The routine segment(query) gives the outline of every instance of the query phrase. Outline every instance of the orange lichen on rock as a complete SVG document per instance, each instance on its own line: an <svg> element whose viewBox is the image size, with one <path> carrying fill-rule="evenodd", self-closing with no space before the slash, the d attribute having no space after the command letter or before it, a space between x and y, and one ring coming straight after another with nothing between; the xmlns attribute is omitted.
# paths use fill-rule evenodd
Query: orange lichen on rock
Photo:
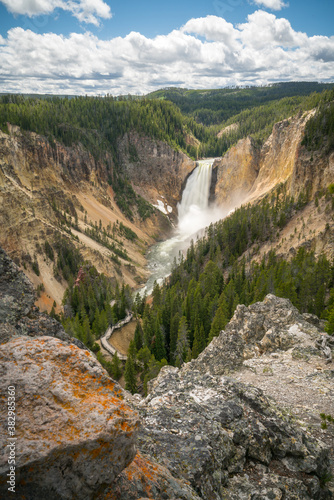
<svg viewBox="0 0 334 500"><path fill-rule="evenodd" d="M148 457L138 452L134 459L126 469L124 469L112 486L97 497L97 500L125 500L152 499L173 498L196 499L187 482L174 478L168 470Z"/></svg>
<svg viewBox="0 0 334 500"><path fill-rule="evenodd" d="M109 484L131 461L135 454L135 441L139 426L139 416L122 400L117 396L121 394L121 388L110 379L106 372L91 353L52 337L42 337L36 338L20 337L0 346L0 379L1 391L3 395L9 385L15 385L17 402L16 416L19 423L17 430L19 441L16 468L28 486L38 481L40 489L52 476L53 488L59 493L59 498L72 497L73 493L71 489L74 483L82 486L81 497L90 497L86 492L98 488L99 484ZM0 477L6 473L8 459L4 440L5 436L0 438L2 453L0 457ZM67 484L61 471L65 461L75 479ZM5 422L5 414L0 416ZM74 491L80 498L80 492ZM4 412L5 404L0 411Z"/></svg>

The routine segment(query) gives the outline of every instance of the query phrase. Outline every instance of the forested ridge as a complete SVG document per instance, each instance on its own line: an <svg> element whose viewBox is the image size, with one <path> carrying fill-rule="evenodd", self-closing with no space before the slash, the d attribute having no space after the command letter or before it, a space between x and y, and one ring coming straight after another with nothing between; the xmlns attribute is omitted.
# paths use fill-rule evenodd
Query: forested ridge
<svg viewBox="0 0 334 500"><path fill-rule="evenodd" d="M241 138L251 134L257 142L262 143L270 134L274 124L301 111L312 109L321 103L331 102L334 98L334 91L331 85L312 83L289 83L263 87L256 87L244 89L227 89L204 91L189 91L181 89L158 91L145 97L132 96L118 97L38 97L14 95L5 95L0 97L0 126L3 131L7 131L7 123L18 125L24 130L33 131L47 137L52 145L55 139L68 146L80 143L97 158L103 158L106 151L111 151L116 167L118 167L117 142L125 133L136 131L142 135L164 141L175 149L181 149L193 158L222 155ZM233 131L218 137L219 131L232 124L238 125ZM199 142L198 147L186 140L189 134L195 137ZM131 156L136 159L136 150L132 145ZM122 189L115 180L116 191Z"/></svg>
<svg viewBox="0 0 334 500"><path fill-rule="evenodd" d="M41 99L16 95L9 95L0 97L0 125L5 131L7 122L20 126L24 130L33 131L49 138L51 144L54 138L67 146L80 142L85 147L96 157L102 156L106 149L113 153L115 162L117 162L117 139L130 131L135 130L144 135L165 141L175 148L185 146L182 115L175 105L169 102L164 102L141 99L131 99L121 100L111 96L101 97L75 97L70 99L54 97Z"/></svg>
<svg viewBox="0 0 334 500"><path fill-rule="evenodd" d="M105 165L108 181L113 187L116 202L124 214L132 221L135 214L144 219L152 214L153 209L143 198L136 194L119 161L118 142L126 133L135 131L141 135L168 143L172 148L182 150L194 159L201 157L219 157L241 138L251 135L257 144L261 145L270 134L275 123L303 111L319 106L322 114L327 113L328 126L332 130L333 112L331 103L334 99L334 90L330 85L311 83L292 83L260 88L214 90L210 91L187 91L180 89L157 92L146 97L109 97L38 97L18 95L4 95L0 97L0 128L8 133L8 124L17 125L24 131L32 131L46 137L53 147L55 139L66 146L80 144ZM318 117L318 123L308 127L308 134L305 139L308 147L317 147L322 134L319 130L323 125L323 119ZM130 161L137 162L138 158L135 144L129 144ZM106 152L112 156L114 169L106 159ZM234 127L227 133L218 133L230 125ZM188 141L191 136L198 142ZM332 142L328 147L333 148Z"/></svg>
<svg viewBox="0 0 334 500"><path fill-rule="evenodd" d="M194 117L197 121L207 125L219 124L238 114L246 109L255 109L255 108L271 102L277 102L284 98L300 98L311 95L313 93L320 93L326 90L333 88L334 84L323 84L316 82L283 82L261 87L250 87L244 88L240 87L208 90L194 90L178 88L172 88L162 89L148 94L147 98L158 99L164 99L175 103L184 114Z"/></svg>

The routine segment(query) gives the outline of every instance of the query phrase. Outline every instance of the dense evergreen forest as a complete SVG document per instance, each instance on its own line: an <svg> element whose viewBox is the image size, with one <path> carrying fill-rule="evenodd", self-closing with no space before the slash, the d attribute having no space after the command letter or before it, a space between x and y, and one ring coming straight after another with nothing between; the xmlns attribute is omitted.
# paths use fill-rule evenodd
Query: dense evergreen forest
<svg viewBox="0 0 334 500"><path fill-rule="evenodd" d="M90 349L96 353L100 361L114 378L119 379L122 374L122 365L116 355L112 363L106 362L100 352L100 347L96 342L110 325L115 324L126 316L126 311L132 309L132 293L128 285L120 284L114 279L109 278L102 273L98 272L94 266L84 260L80 252L71 241L64 237L58 237L52 245L46 239L43 251L50 264L53 263L54 276L57 280L63 278L69 283L63 298L64 312L59 316L55 311L55 303L50 315L60 321L69 335L79 339Z"/></svg>
<svg viewBox="0 0 334 500"><path fill-rule="evenodd" d="M239 87L210 90L193 90L178 88L169 88L156 91L148 94L147 98L168 100L176 104L182 113L193 117L199 122L205 125L210 125L223 123L230 118L237 115L246 109L250 110L271 102L277 102L284 98L301 98L309 95L313 93L320 93L326 90L333 88L334 84L324 84L316 82L282 82L263 87L251 87L243 88Z"/></svg>

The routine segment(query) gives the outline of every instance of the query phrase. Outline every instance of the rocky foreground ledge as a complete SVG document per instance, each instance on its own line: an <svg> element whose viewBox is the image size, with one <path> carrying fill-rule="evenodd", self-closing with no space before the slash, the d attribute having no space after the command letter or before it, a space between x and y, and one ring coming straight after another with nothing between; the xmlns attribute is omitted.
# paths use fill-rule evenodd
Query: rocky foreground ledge
<svg viewBox="0 0 334 500"><path fill-rule="evenodd" d="M0 252L0 314L2 338L0 352L1 420L2 424L0 462L0 498L10 498L8 490L9 457L7 415L8 386L15 387L16 419L15 464L15 496L20 499L35 500L40 498L59 499L137 500L141 498L196 500L291 499L312 500L333 498L328 483L331 471L329 442L322 442L300 422L259 388L237 379L247 370L254 374L269 356L277 363L277 356L322 364L329 397L333 386L331 365L327 365L318 340L324 338L319 319L302 315L286 300L269 295L263 302L247 307L239 305L231 322L197 359L180 368L165 367L151 384L149 395L145 398L128 394L110 379L93 354L72 342L59 325L52 323L50 333L39 325L48 320L33 308L33 293L29 283L22 273L8 259L6 266L1 265L8 257ZM262 371L258 379L270 380Z"/></svg>

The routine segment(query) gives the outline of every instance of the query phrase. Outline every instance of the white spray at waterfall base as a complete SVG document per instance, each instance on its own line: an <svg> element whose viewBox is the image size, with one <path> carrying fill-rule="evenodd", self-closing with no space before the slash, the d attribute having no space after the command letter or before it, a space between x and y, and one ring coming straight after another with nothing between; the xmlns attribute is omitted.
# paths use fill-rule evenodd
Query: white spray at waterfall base
<svg viewBox="0 0 334 500"><path fill-rule="evenodd" d="M152 247L148 254L148 267L151 273L146 285L140 292L149 294L152 292L154 281L161 283L171 272L174 259L178 259L181 252L185 252L190 245L191 239L195 240L201 231L211 223L223 218L227 215L228 210L221 207L209 205L209 199L211 182L212 166L215 159L207 159L199 161L197 166L188 178L185 188L182 195L182 199L178 206L178 213L179 221L173 237Z"/></svg>

